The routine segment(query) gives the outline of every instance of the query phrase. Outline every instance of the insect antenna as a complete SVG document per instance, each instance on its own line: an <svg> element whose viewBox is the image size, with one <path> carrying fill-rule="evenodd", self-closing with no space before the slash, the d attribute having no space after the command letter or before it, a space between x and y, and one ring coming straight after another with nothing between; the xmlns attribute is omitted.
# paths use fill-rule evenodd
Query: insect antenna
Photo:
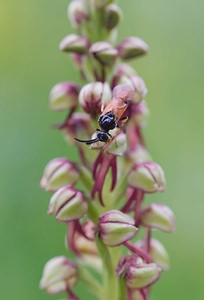
<svg viewBox="0 0 204 300"><path fill-rule="evenodd" d="M90 145L99 141L99 140L98 136L97 138L90 140L83 140L76 138L74 138L76 141L84 143L88 145Z"/></svg>

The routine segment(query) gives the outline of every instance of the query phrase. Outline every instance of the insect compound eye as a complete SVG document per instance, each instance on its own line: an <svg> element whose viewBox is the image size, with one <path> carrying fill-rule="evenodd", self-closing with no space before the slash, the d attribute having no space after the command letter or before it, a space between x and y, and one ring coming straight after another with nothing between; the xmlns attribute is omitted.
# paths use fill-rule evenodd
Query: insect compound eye
<svg viewBox="0 0 204 300"><path fill-rule="evenodd" d="M104 132L99 132L98 131L97 136L99 140L99 141L103 142L107 142L109 138L107 134Z"/></svg>

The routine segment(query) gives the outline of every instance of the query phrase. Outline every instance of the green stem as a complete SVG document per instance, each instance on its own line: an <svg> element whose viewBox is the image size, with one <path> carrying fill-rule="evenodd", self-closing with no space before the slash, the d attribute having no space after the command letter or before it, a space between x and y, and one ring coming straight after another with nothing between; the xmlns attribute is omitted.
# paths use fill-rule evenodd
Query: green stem
<svg viewBox="0 0 204 300"><path fill-rule="evenodd" d="M90 172L87 168L82 165L79 165L78 168L80 174L80 178L87 190L90 191L92 189L93 185L93 180L92 176Z"/></svg>
<svg viewBox="0 0 204 300"><path fill-rule="evenodd" d="M102 294L103 296L103 291L101 287L94 277L93 278L92 274L85 269L84 266L82 266L78 265L78 274L81 281L85 284L86 288L88 288L90 292L97 296L97 297L101 297Z"/></svg>
<svg viewBox="0 0 204 300"><path fill-rule="evenodd" d="M118 300L117 297L117 292L118 288L117 283L117 279L112 259L109 251L107 247L100 239L97 234L96 239L96 244L100 253L101 258L102 258L104 270L103 276L104 284L104 288L105 294L104 298L101 299L103 300L108 300L106 299L114 300Z"/></svg>
<svg viewBox="0 0 204 300"><path fill-rule="evenodd" d="M120 277L118 279L118 300L125 300L127 296L127 287L124 279Z"/></svg>

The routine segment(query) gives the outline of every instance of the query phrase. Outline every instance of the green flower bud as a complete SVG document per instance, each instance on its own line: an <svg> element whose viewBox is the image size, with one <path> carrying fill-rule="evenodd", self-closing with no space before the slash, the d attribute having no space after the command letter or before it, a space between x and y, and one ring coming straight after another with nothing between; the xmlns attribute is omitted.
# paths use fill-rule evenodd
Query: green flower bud
<svg viewBox="0 0 204 300"><path fill-rule="evenodd" d="M119 23L122 17L122 11L119 6L115 4L111 4L106 7L105 16L105 25L107 29L109 31L116 27Z"/></svg>
<svg viewBox="0 0 204 300"><path fill-rule="evenodd" d="M161 167L157 164L153 162L144 162L135 165L130 172L128 177L128 181L129 185L137 188L147 193L163 192L165 190L166 184L165 176L163 171Z"/></svg>
<svg viewBox="0 0 204 300"><path fill-rule="evenodd" d="M118 50L112 47L109 43L105 42L97 42L93 44L92 45L89 50L89 51L101 64L106 65L112 66L115 62L116 59L118 55Z"/></svg>
<svg viewBox="0 0 204 300"><path fill-rule="evenodd" d="M143 210L141 214L141 223L145 226L158 229L167 232L171 232L175 231L176 227L175 222L175 217L173 212L168 206L157 203L155 205L155 203L150 205Z"/></svg>
<svg viewBox="0 0 204 300"><path fill-rule="evenodd" d="M136 234L138 229L134 225L135 223L133 218L119 211L115 210L111 210L100 216L99 221L99 235L103 242L108 246L114 247L123 244L124 242L129 240L133 238Z"/></svg>
<svg viewBox="0 0 204 300"><path fill-rule="evenodd" d="M167 251L163 245L159 240L155 239L151 239L150 243L150 247L149 254L154 261L161 269L165 270L165 271L169 269L170 265L170 261L168 252Z"/></svg>
<svg viewBox="0 0 204 300"><path fill-rule="evenodd" d="M137 101L137 103L142 101L146 95L148 90L147 89L147 88L144 81L140 76L136 75L134 76L132 76L129 78L130 82L133 86L137 94L137 98L138 96L136 103Z"/></svg>
<svg viewBox="0 0 204 300"><path fill-rule="evenodd" d="M129 59L133 58L146 54L149 50L148 45L141 39L137 37L127 37L119 44L117 48L119 52L119 56L123 59Z"/></svg>
<svg viewBox="0 0 204 300"><path fill-rule="evenodd" d="M136 266L130 266L130 267L127 274L126 281L129 288L133 288L138 289L146 287L152 284L159 279L160 271L161 271L155 263L151 263L147 264L141 262L141 263Z"/></svg>
<svg viewBox="0 0 204 300"><path fill-rule="evenodd" d="M63 256L58 256L60 257L55 257L49 260L46 264L44 268L42 277L40 283L40 288L44 289L50 294L57 294L61 292L65 292L67 288L67 287L71 288L75 285L77 278L77 274L76 265L65 257Z"/></svg>
<svg viewBox="0 0 204 300"><path fill-rule="evenodd" d="M78 96L80 88L79 86L71 82L61 82L63 83L59 83L53 87L50 93L49 102L49 103L51 110L58 111L66 110L75 108L78 104Z"/></svg>
<svg viewBox="0 0 204 300"><path fill-rule="evenodd" d="M74 0L73 2L72 0L68 7L68 16L72 26L76 28L77 27L84 23L83 22L87 21L89 17L85 4L83 0Z"/></svg>
<svg viewBox="0 0 204 300"><path fill-rule="evenodd" d="M128 150L127 155L128 161L130 161L132 165L132 163L137 164L149 161L151 161L151 157L147 150L144 146L138 144L134 149L132 149Z"/></svg>
<svg viewBox="0 0 204 300"><path fill-rule="evenodd" d="M72 52L80 54L84 54L86 53L88 48L89 48L89 44L90 44L87 38L85 37L74 34L69 34L71 35L66 36L61 42L59 47L61 51L66 52Z"/></svg>
<svg viewBox="0 0 204 300"><path fill-rule="evenodd" d="M75 189L73 186L69 185L61 188L53 195L50 201L48 210L48 214L53 214L55 215L57 220L63 222L70 222L68 221L76 220L83 216L87 211L87 203L85 200L82 192Z"/></svg>
<svg viewBox="0 0 204 300"><path fill-rule="evenodd" d="M130 255L123 257L120 261L117 268L117 274L125 279L127 286L132 289L139 289L147 287L154 283L155 281L159 279L161 269L154 263L145 263L140 257L133 255Z"/></svg>
<svg viewBox="0 0 204 300"><path fill-rule="evenodd" d="M48 163L44 170L43 175L40 182L41 187L47 191L54 191L61 187L66 185L69 184L74 184L78 181L79 177L79 173L74 163L73 163L69 161L65 158L55 158Z"/></svg>
<svg viewBox="0 0 204 300"><path fill-rule="evenodd" d="M110 87L108 83L96 82L92 83L90 83L84 86L81 90L79 96L79 102L82 107L83 107L84 111L91 115L93 117L95 117L100 114L102 105L106 105L110 100L112 95Z"/></svg>
<svg viewBox="0 0 204 300"><path fill-rule="evenodd" d="M110 146L109 145L107 152L108 150L108 153L118 156L123 156L127 149L127 138L125 133L121 132L111 141ZM118 129L118 128L115 129L110 131L110 135L111 134L113 138L114 136L113 130L114 131L117 133Z"/></svg>
<svg viewBox="0 0 204 300"><path fill-rule="evenodd" d="M147 104L145 100L142 100L140 103L136 104L135 105L131 107L131 121L135 124L141 128L144 128L147 124L147 120L150 114Z"/></svg>
<svg viewBox="0 0 204 300"><path fill-rule="evenodd" d="M134 102L135 100L135 96L136 96L134 88L129 84L120 84L116 86L115 87L113 90L113 97L117 98L121 98L126 100L129 101Z"/></svg>

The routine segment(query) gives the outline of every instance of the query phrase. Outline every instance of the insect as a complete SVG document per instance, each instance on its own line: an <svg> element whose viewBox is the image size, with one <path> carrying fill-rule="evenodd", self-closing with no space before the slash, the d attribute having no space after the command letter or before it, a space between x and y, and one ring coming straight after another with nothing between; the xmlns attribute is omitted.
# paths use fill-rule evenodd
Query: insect
<svg viewBox="0 0 204 300"><path fill-rule="evenodd" d="M109 131L115 129L117 126L119 129L123 127L126 122L127 122L128 118L123 116L129 105L131 101L131 100L124 98L117 97L113 97L110 102L109 102L105 108L102 105L102 112L100 116L99 115L98 123L100 127L100 129L96 129L96 138L88 140L83 140L76 138L74 139L85 144L90 145L99 141L106 143L107 143L112 140L112 137Z"/></svg>

